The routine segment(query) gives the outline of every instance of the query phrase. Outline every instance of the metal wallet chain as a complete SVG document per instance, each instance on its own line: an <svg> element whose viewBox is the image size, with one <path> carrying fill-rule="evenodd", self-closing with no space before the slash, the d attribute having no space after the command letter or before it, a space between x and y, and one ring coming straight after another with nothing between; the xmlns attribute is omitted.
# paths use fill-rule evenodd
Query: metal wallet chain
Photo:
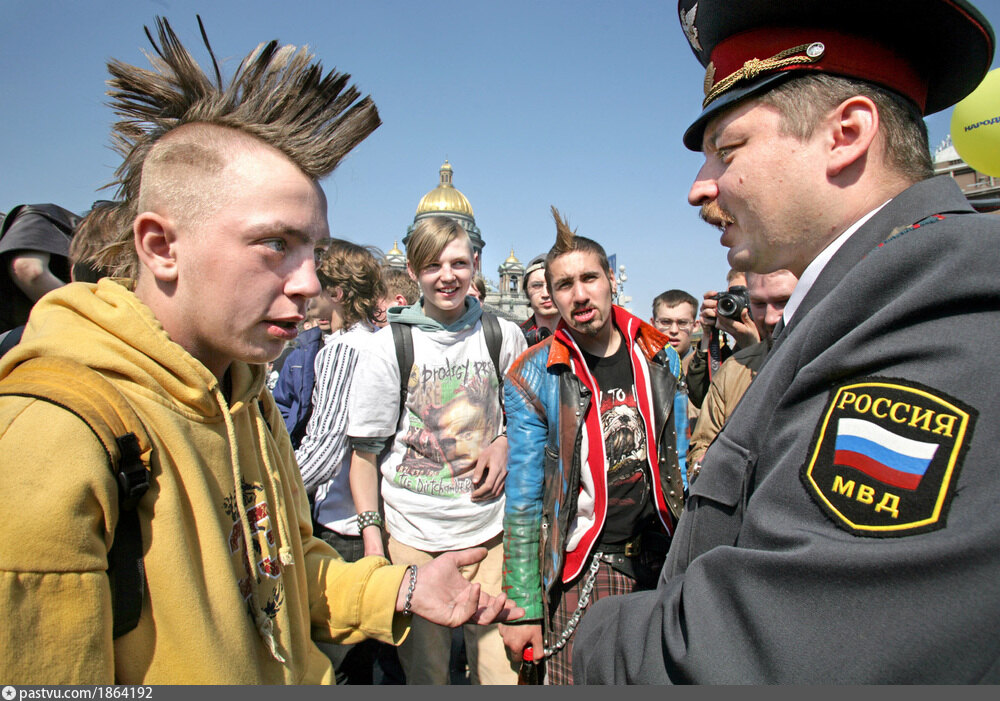
<svg viewBox="0 0 1000 701"><path fill-rule="evenodd" d="M601 552L595 552L578 601L578 606L556 642L550 647L544 647L544 656L548 657L564 647L574 632L589 602L590 596L595 583L602 556Z"/></svg>

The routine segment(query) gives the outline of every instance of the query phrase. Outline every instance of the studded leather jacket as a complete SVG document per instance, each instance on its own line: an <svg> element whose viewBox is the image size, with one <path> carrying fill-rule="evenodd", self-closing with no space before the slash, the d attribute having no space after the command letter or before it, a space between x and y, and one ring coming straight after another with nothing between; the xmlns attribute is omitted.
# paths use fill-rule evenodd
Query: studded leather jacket
<svg viewBox="0 0 1000 701"><path fill-rule="evenodd" d="M604 509L596 508L589 514L580 512L581 485L591 479L606 485L605 465L587 464L592 439L602 441L599 416L596 420L596 437L589 421L592 394L576 370L583 358L562 321L554 335L525 351L509 370L504 383L509 453L504 530L504 592L527 612L521 621L544 619L548 630L548 597L554 585L566 576L575 576L586 561L603 525ZM682 363L662 333L619 307L614 307L614 320L630 349L639 407L647 427L647 442L656 511L669 534L684 505L674 418L678 402L682 413L686 410L687 396L675 392ZM580 528L580 522L589 524L588 532L572 554L565 551L571 526Z"/></svg>

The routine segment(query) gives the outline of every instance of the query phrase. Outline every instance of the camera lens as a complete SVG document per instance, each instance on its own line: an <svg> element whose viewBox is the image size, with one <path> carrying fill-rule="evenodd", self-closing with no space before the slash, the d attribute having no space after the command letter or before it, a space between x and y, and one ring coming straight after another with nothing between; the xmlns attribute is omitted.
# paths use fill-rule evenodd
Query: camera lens
<svg viewBox="0 0 1000 701"><path fill-rule="evenodd" d="M735 316L737 309L737 302L732 296L723 296L718 302L718 313L729 318Z"/></svg>

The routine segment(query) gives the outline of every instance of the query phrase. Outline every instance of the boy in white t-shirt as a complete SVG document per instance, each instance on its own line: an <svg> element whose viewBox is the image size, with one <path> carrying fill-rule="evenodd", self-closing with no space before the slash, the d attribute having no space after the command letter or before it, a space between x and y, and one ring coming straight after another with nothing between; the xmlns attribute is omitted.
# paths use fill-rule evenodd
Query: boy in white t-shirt
<svg viewBox="0 0 1000 701"><path fill-rule="evenodd" d="M379 506L380 481L390 559L396 564L420 564L443 552L481 545L488 549L486 560L463 569L463 574L489 594L500 594L502 577L502 529L507 453L500 385L484 334L479 301L466 296L473 273L473 251L468 235L454 219L436 216L418 223L407 246L408 272L420 285L421 297L413 306L390 308L387 320L407 325L412 333L413 353L404 416L399 416L400 371L391 327L377 332L357 367L351 393L348 431L353 451L350 480L366 555L383 555L384 544ZM451 630L415 617L409 638L398 649L408 684L448 684ZM465 626L466 647L472 683L516 684L517 668L511 661L495 626ZM499 363L504 372L527 347L522 333L514 323L499 318L502 335ZM377 454L391 441L390 452L376 468Z"/></svg>

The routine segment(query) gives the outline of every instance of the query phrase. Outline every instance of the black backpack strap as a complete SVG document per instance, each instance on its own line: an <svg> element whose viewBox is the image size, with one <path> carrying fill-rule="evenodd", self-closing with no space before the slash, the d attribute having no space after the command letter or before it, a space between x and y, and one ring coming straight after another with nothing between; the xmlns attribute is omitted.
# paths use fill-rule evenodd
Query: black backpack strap
<svg viewBox="0 0 1000 701"><path fill-rule="evenodd" d="M409 325L391 321L390 325L392 332L400 378L399 413L398 411L397 427L402 420L406 407L406 401L408 390L408 382L411 374L414 357L412 334L412 330Z"/></svg>
<svg viewBox="0 0 1000 701"><path fill-rule="evenodd" d="M481 317L482 325L489 353L494 366L498 382L498 391L502 414L504 411L503 384L503 373L500 366L500 355L503 339L502 330L499 322L496 316L489 312L484 311Z"/></svg>
<svg viewBox="0 0 1000 701"><path fill-rule="evenodd" d="M138 625L146 586L141 528L137 506L139 500L149 487L149 473L141 458L141 450L135 434L129 433L117 438L120 452L118 477L121 481L124 474L130 487L125 487L119 481L119 517L112 546L108 554L109 566L108 570L113 606L113 637L117 638L132 630Z"/></svg>
<svg viewBox="0 0 1000 701"><path fill-rule="evenodd" d="M117 638L135 628L140 617L146 582L143 561L143 545L137 506L150 484L149 460L152 450L150 440L142 424L124 397L103 377L92 369L69 360L54 358L34 358L19 365L0 384L0 394L29 397L55 404L79 417L98 438L108 458L108 463L118 487L119 515L112 546L108 553L108 571L113 608L113 636Z"/></svg>

